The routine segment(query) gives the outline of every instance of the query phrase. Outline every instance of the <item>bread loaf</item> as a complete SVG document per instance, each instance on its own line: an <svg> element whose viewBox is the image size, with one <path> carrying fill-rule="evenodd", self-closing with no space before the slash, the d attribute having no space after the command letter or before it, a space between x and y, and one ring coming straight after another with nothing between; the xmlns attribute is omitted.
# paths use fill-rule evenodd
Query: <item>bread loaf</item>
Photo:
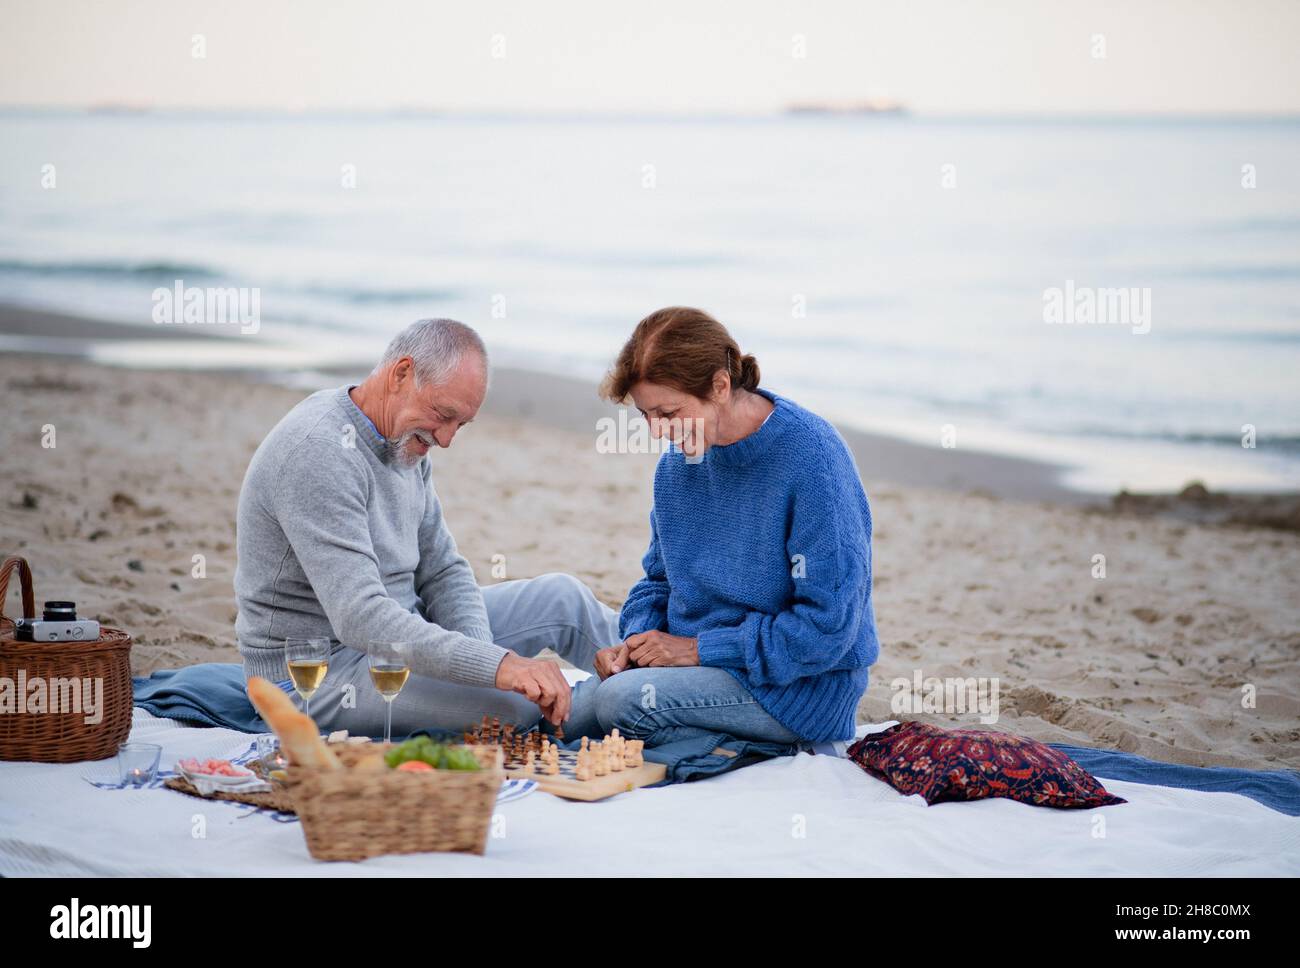
<svg viewBox="0 0 1300 968"><path fill-rule="evenodd" d="M279 738L281 747L292 765L333 769L342 768L339 759L323 740L314 721L296 709L290 697L280 688L260 677L251 677L247 683L247 693L255 708Z"/></svg>

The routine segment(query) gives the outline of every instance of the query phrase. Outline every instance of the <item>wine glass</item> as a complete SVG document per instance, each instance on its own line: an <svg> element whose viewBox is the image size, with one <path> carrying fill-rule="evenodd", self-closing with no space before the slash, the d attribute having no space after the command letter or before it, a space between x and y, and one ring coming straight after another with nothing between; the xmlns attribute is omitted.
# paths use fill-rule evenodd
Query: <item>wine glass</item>
<svg viewBox="0 0 1300 968"><path fill-rule="evenodd" d="M410 674L409 662L410 648L408 643L398 642L370 642L367 646L370 675L377 690L385 701L385 720L384 743L391 742L392 703L404 686Z"/></svg>
<svg viewBox="0 0 1300 968"><path fill-rule="evenodd" d="M296 690L303 700L305 714L310 716L310 699L319 688L327 674L330 652L330 639L321 637L319 638L286 638L285 651L289 676Z"/></svg>

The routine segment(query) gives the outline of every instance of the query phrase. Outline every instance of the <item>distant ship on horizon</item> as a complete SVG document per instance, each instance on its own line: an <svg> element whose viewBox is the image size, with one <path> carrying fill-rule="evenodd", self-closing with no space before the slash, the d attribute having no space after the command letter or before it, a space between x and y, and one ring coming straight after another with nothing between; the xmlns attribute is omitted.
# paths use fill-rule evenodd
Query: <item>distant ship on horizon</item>
<svg viewBox="0 0 1300 968"><path fill-rule="evenodd" d="M805 115L828 115L905 116L909 113L905 105L896 100L883 98L870 98L857 101L810 101L793 103L787 106L786 113Z"/></svg>

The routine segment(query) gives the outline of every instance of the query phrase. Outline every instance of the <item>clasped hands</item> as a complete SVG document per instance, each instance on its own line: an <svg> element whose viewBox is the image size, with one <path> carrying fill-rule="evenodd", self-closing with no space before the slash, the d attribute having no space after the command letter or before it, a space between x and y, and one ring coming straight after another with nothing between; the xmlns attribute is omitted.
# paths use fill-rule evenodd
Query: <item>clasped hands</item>
<svg viewBox="0 0 1300 968"><path fill-rule="evenodd" d="M699 666L698 639L691 637L674 636L658 630L652 630L629 636L623 643L602 649L595 655L595 670L602 680L627 669L636 667Z"/></svg>

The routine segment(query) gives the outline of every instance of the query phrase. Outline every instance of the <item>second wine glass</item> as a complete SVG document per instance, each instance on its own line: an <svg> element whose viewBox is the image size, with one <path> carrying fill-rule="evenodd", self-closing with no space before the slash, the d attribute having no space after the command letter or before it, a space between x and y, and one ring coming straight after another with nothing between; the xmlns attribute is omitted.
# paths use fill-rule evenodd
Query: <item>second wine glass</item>
<svg viewBox="0 0 1300 968"><path fill-rule="evenodd" d="M391 743L392 717L392 704L404 686L410 674L409 662L410 648L408 643L398 642L372 642L367 645L370 674L375 687L385 701L385 719L384 742Z"/></svg>

